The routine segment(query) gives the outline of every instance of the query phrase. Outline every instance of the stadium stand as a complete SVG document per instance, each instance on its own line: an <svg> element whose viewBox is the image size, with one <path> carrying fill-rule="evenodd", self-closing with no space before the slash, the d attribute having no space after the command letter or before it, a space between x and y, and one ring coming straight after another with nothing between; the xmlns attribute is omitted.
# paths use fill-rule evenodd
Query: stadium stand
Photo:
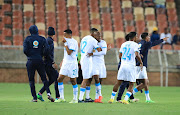
<svg viewBox="0 0 180 115"><path fill-rule="evenodd" d="M106 40L108 44L112 44L112 47L116 47L119 48L124 41L124 35L131 31L135 31L139 34L143 32L146 27L151 34L153 27L158 27L159 33L163 32L165 27L169 27L172 35L174 35L179 27L176 5L174 0L166 0L165 8L156 8L155 4L152 3L152 0L0 0L0 45L23 45L23 39L29 34L29 30L30 25L36 24L39 29L39 34L45 37L47 36L46 30L50 26L54 27L56 31L55 42L56 45L61 45L61 39L63 35L63 31L67 28L69 28L73 31L73 35L75 39L79 42L84 36L89 34L89 29L93 27L97 28L98 30L102 32L102 37ZM159 49L159 46L158 46L153 49ZM175 50L179 48L175 46Z"/></svg>

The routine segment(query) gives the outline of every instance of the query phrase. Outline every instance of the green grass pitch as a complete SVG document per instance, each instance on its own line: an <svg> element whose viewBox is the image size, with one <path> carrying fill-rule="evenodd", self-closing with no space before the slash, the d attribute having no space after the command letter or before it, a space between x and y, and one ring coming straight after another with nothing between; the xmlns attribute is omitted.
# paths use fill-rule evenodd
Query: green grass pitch
<svg viewBox="0 0 180 115"><path fill-rule="evenodd" d="M145 97L144 93L136 93L135 97L140 99L140 101L136 103L131 103L127 105L116 103L110 104L106 102L110 99L111 93L113 86L111 85L103 85L102 88L103 100L104 104L98 103L87 103L71 104L67 103L72 100L72 86L70 85L65 85L65 98L67 102L66 103L55 103L49 102L46 96L46 93L43 94L43 98L45 99L45 102L41 102L35 103L29 102L32 98L30 92L30 88L28 84L6 83L0 83L0 115L37 115L35 114L42 115L77 115L115 115L117 114L122 115L126 114L131 115L131 114L136 115L136 114L141 115L141 114L148 115L155 115L153 114L162 115L170 114L175 115L180 115L180 88L178 87L150 87L150 95L151 99L155 101L157 103L145 103ZM91 96L94 100L95 94L95 89L94 85L92 85L91 92ZM36 84L36 91L40 91L39 90L42 85L43 84ZM53 98L55 96L54 91L54 86L50 86Z"/></svg>

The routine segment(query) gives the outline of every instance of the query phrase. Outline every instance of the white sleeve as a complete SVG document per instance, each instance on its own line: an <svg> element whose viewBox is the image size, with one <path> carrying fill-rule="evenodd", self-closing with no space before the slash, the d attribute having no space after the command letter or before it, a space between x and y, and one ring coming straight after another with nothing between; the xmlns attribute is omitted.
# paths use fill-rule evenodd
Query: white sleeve
<svg viewBox="0 0 180 115"><path fill-rule="evenodd" d="M139 46L140 45L136 44L135 43L134 52L139 52Z"/></svg>
<svg viewBox="0 0 180 115"><path fill-rule="evenodd" d="M92 44L95 49L99 48L98 41L94 39L93 39L91 43L92 43Z"/></svg>

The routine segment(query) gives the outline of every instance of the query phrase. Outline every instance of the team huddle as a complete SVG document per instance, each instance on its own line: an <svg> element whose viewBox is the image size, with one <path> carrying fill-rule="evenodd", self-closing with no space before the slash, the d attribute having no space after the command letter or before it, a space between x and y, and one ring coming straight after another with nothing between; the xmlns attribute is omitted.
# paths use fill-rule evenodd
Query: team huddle
<svg viewBox="0 0 180 115"><path fill-rule="evenodd" d="M102 101L103 97L101 91L101 83L102 79L107 77L104 57L108 49L106 42L102 39L100 33L96 28L92 28L90 31L91 34L86 36L82 38L80 46L81 58L80 62L82 71L83 80L81 84L80 89L79 100L78 97L78 86L76 80L78 76L78 64L77 60L78 50L78 43L72 36L72 30L68 29L64 31L64 38L61 39L64 45L64 56L61 68L59 74L56 70L57 66L54 61L54 52L53 35L55 35L55 30L51 27L49 27L48 32L48 37L45 41L45 38L39 36L37 27L34 24L30 29L31 36L28 36L23 43L25 55L28 57L27 68L29 80L31 91L33 98L32 102L37 102L37 99L44 101L42 97L42 93L46 90L49 101L50 100L53 102L65 102L64 91L63 79L67 76L69 77L73 87L73 99L68 103L83 103L88 102L103 103ZM155 102L151 100L149 94L147 71L146 72L147 65L147 61L148 51L151 47L161 43L168 38L161 39L154 42L150 42L150 38L148 33L142 33L141 36L142 40L137 44L137 36L136 32L131 32L126 35L126 42L123 43L119 51L119 57L121 61L120 67L118 71L117 80L116 84L114 85L110 100L109 99L108 103L113 103L116 94L120 85L125 81L129 82L129 87L126 93L124 100L118 100L116 101L125 104L129 104L129 97L134 94L143 89L145 90L146 102L149 103ZM37 70L44 84L44 85L37 95L36 94L34 82L34 75L36 70ZM92 77L95 81L96 92L95 100L90 99L90 88ZM49 86L55 81L55 87L56 99L52 98L50 93ZM141 83L134 88L134 84L138 78ZM49 79L47 82L46 76L46 72ZM43 56L45 58L44 63L42 58ZM83 98L86 92L86 99ZM31 30L35 29L36 31Z"/></svg>

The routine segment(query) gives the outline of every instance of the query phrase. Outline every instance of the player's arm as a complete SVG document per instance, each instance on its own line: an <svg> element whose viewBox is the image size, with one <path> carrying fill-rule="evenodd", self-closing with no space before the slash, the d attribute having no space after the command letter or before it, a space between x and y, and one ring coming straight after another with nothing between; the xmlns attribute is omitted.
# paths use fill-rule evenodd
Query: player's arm
<svg viewBox="0 0 180 115"><path fill-rule="evenodd" d="M122 52L120 52L119 54L119 58L120 60L122 56Z"/></svg>
<svg viewBox="0 0 180 115"><path fill-rule="evenodd" d="M26 56L28 56L28 51L29 47L28 49L28 43L27 38L26 38L23 43L23 51Z"/></svg>
<svg viewBox="0 0 180 115"><path fill-rule="evenodd" d="M94 52L93 55L106 55L107 51L107 47L102 47L101 49L103 50L99 52Z"/></svg>
<svg viewBox="0 0 180 115"><path fill-rule="evenodd" d="M163 38L159 40L157 40L151 43L151 47L155 46L163 42L163 41L167 41L168 40L166 39L170 37L166 37L164 38Z"/></svg>
<svg viewBox="0 0 180 115"><path fill-rule="evenodd" d="M44 56L48 56L49 54L49 52L50 48L48 43L44 37L44 43L43 54Z"/></svg>
<svg viewBox="0 0 180 115"><path fill-rule="evenodd" d="M63 44L64 42L64 46L66 50L68 55L72 55L70 54L74 51L72 49L71 51L68 47L67 41L63 38L62 39Z"/></svg>
<svg viewBox="0 0 180 115"><path fill-rule="evenodd" d="M143 61L142 63L141 57L138 51L135 51L136 58L140 63L141 71L143 67Z"/></svg>

